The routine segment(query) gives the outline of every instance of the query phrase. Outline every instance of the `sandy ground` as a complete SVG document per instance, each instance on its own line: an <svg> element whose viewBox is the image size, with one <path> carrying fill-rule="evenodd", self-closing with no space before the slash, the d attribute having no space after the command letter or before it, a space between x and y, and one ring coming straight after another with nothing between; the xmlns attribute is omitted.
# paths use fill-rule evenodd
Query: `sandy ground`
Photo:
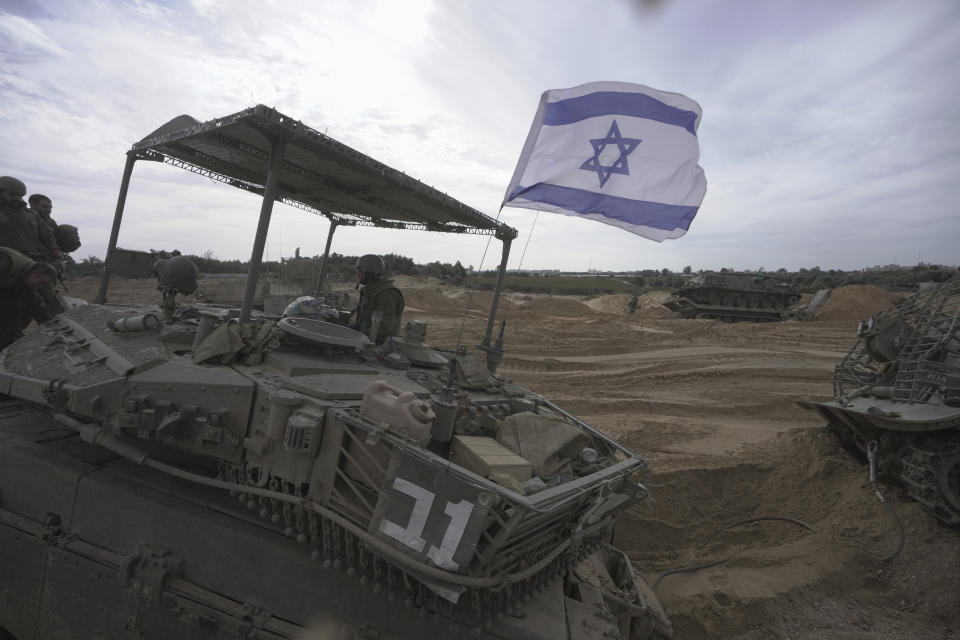
<svg viewBox="0 0 960 640"><path fill-rule="evenodd" d="M890 561L883 560L899 542L892 520L870 488L866 469L845 454L817 416L796 406L796 399L830 400L832 368L854 342L857 321L894 304L899 297L871 286L837 288L815 321L763 324L684 320L659 305L668 294L656 291L641 296L636 314L627 314L629 294L585 299L510 294L501 301L499 318L506 320L505 355L499 373L546 396L616 438L648 460L651 470L645 481L654 496L648 508L634 507L621 517L615 540L651 583L664 571L730 558L727 562L701 571L664 576L657 589L681 639L784 640L948 639L960 637L960 533L947 528L894 488L881 489L904 523L907 538L902 552ZM427 342L444 347L479 344L491 295L402 278L407 304L405 319L428 321ZM156 299L156 292L143 282L120 281L112 299ZM761 521L723 529L729 523L762 516L779 516L801 520L816 531L784 521ZM93 279L72 282L70 294L88 298L96 291Z"/></svg>

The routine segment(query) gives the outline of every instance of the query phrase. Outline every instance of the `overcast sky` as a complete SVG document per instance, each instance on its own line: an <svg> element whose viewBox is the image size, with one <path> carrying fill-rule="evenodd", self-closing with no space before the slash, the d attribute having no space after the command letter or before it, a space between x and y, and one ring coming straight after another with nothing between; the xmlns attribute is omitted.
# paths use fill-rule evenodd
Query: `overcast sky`
<svg viewBox="0 0 960 640"><path fill-rule="evenodd" d="M104 256L127 150L136 141L179 113L208 121L262 102L496 217L542 92L599 80L634 82L686 95L701 104L700 161L708 181L706 197L686 236L659 244L603 224L519 208L504 208L500 218L518 230L509 267L585 270L683 269L859 268L882 264L960 264L960 81L960 3L955 0L675 0L662 2L542 0L229 1L225 0L121 1L0 0L0 174L13 175L53 199L56 220L78 225L84 244L75 257ZM138 162L134 172L119 246L137 249L171 249L226 258L249 258L259 210L259 198L169 166ZM499 243L486 254L484 237L341 228L335 233L333 251L355 255L369 251L488 267L499 261ZM322 254L328 225L325 219L278 204L268 240L267 257Z"/></svg>

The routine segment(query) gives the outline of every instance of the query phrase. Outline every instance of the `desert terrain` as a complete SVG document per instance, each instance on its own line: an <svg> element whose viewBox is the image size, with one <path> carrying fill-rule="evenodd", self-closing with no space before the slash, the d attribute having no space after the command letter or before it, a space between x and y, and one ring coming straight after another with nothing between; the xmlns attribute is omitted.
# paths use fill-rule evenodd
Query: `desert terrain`
<svg viewBox="0 0 960 640"><path fill-rule="evenodd" d="M894 304L900 296L870 286L839 287L814 321L761 324L682 319L661 306L667 292L643 294L635 314L627 314L630 295L585 298L508 295L501 300L499 318L506 321L504 361L497 373L544 395L622 442L649 461L650 504L628 510L617 526L616 541L651 584L670 613L679 640L948 639L960 637L960 533L946 527L892 486L880 489L902 521L906 538L901 552L887 561L900 542L894 521L871 489L866 469L846 454L818 416L797 406L797 399L830 400L832 369L854 342L857 321ZM410 278L397 278L406 295L405 320L423 319L428 322L427 342L442 348L480 343L491 295ZM111 289L112 300L155 300L159 297L148 281L117 281ZM91 278L70 281L70 295L92 299L98 282ZM674 569L726 560L696 572L660 575ZM765 520L724 528L731 523L769 515L804 522Z"/></svg>

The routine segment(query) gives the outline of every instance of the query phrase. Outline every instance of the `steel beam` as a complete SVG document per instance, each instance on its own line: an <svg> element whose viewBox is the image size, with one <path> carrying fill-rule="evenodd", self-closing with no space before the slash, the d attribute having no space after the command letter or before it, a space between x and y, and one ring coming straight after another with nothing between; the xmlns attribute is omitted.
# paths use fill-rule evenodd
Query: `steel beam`
<svg viewBox="0 0 960 640"><path fill-rule="evenodd" d="M134 164L137 159L137 154L133 151L128 151L112 227L105 259L103 273L98 294L95 301L98 305L106 303L106 297L109 281L109 272L107 268L112 253L116 248L126 198Z"/></svg>
<svg viewBox="0 0 960 640"><path fill-rule="evenodd" d="M331 220L320 270L315 288L314 295L316 297L321 295L322 291L322 285L326 274L329 256L333 235L338 225L337 221Z"/></svg>
<svg viewBox="0 0 960 640"><path fill-rule="evenodd" d="M498 270L492 302L487 324L483 340L481 347L490 347L491 341L491 337L496 318L500 296L504 282L511 243L513 238L509 236L505 236L501 238L503 243L502 256L501 262Z"/></svg>
<svg viewBox="0 0 960 640"><path fill-rule="evenodd" d="M285 132L281 132L270 139L270 148L269 169L263 195L261 210L248 272L239 319L239 323L244 324L249 323L254 299L256 294L260 269L275 198L277 194L280 173L287 140Z"/></svg>

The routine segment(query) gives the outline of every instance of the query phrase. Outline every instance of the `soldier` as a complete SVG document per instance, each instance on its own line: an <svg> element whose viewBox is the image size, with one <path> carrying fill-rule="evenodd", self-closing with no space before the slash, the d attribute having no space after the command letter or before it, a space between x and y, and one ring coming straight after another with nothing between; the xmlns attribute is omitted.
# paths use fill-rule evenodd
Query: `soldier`
<svg viewBox="0 0 960 640"><path fill-rule="evenodd" d="M628 314L634 314L636 310L638 303L638 294L635 293L629 303L629 309Z"/></svg>
<svg viewBox="0 0 960 640"><path fill-rule="evenodd" d="M49 287L56 279L56 270L49 264L35 261L23 254L7 247L0 247L0 350L20 338L23 325L22 317L28 314L40 322L50 320L46 308L40 301L38 290L44 287Z"/></svg>
<svg viewBox="0 0 960 640"><path fill-rule="evenodd" d="M357 259L356 268L359 286L363 284L352 327L368 336L372 326L372 317L375 311L379 311L382 315L377 331L376 342L381 344L387 337L400 335L401 317L404 306L404 299L402 293L392 280L383 277L386 270L383 259L379 255L367 254Z"/></svg>
<svg viewBox="0 0 960 640"><path fill-rule="evenodd" d="M43 224L50 229L54 236L55 243L62 253L69 253L78 249L81 245L77 228L73 225L59 224L51 217L52 207L52 202L50 198L41 194L32 194L28 199L30 209L36 213Z"/></svg>
<svg viewBox="0 0 960 640"><path fill-rule="evenodd" d="M57 245L53 232L40 218L36 212L27 208L22 199L26 193L26 187L22 181L9 176L1 176L0 181L0 246L9 247L26 255L34 260L52 262L59 266L63 261L63 256Z"/></svg>
<svg viewBox="0 0 960 640"><path fill-rule="evenodd" d="M41 194L31 194L28 199L30 209L35 212L41 220L51 231L55 233L58 224L51 218L52 206L52 202L49 197Z"/></svg>

